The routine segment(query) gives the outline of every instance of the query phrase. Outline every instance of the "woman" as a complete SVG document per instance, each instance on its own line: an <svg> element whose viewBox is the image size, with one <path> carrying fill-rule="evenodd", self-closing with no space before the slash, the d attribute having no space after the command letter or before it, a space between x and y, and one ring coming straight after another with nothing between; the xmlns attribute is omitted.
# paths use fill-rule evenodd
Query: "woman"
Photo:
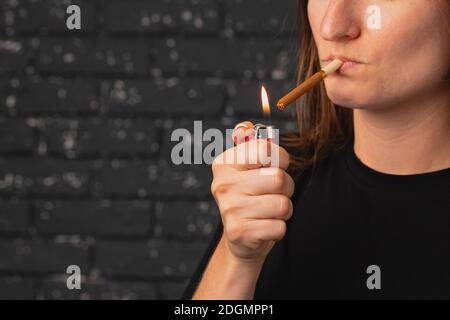
<svg viewBox="0 0 450 320"><path fill-rule="evenodd" d="M184 298L205 299L390 298L450 298L450 39L449 35L450 7L448 1L404 0L387 1L381 0L304 0L298 1L302 40L298 74L303 78L311 75L336 57L347 62L338 72L326 78L325 83L304 96L297 106L299 134L287 137L282 144L286 149L280 148L280 168L276 175L263 175L257 166L214 164L212 191L221 213L222 221L205 257L185 294ZM259 153L256 141L249 141L243 128L236 132L238 146L225 152L242 152L244 144L254 153ZM381 14L381 29L373 29L367 23L367 8L374 4ZM289 174L285 171L290 161Z"/></svg>

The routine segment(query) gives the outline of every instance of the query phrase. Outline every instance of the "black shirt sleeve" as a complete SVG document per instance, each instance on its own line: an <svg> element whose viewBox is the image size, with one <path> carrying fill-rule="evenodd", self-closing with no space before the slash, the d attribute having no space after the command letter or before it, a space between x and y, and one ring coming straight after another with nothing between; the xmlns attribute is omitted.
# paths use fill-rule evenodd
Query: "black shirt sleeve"
<svg viewBox="0 0 450 320"><path fill-rule="evenodd" d="M219 221L212 239L209 244L206 251L201 260L197 268L189 282L187 287L184 292L182 296L182 300L190 300L194 294L202 278L204 272L222 236L223 228L222 222L219 218Z"/></svg>

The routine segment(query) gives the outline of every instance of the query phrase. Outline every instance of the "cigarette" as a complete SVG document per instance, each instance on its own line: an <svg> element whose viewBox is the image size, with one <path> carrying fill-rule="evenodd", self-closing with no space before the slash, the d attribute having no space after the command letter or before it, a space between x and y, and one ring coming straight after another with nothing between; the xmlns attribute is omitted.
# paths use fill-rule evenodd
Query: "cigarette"
<svg viewBox="0 0 450 320"><path fill-rule="evenodd" d="M313 75L297 87L283 97L277 102L277 106L280 110L284 110L290 104L300 98L303 94L307 92L314 87L321 81L329 75L337 71L343 65L343 61L339 60L340 59L335 59L330 63L319 71Z"/></svg>

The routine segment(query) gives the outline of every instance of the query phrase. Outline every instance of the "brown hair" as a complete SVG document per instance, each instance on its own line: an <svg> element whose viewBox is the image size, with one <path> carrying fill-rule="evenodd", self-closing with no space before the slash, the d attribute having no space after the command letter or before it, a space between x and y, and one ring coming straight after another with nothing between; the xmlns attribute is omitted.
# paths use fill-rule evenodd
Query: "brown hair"
<svg viewBox="0 0 450 320"><path fill-rule="evenodd" d="M291 156L291 170L296 171L303 171L331 153L342 148L353 137L353 111L333 104L326 94L324 83L323 82L304 95L297 101L296 106L298 129L298 133L287 134L280 138L281 145L286 148ZM298 0L298 17L297 21L299 33L299 42L301 45L299 52L298 61L299 61L296 73L296 83L298 84L319 70L320 66L317 49L308 20L307 9L308 1Z"/></svg>
<svg viewBox="0 0 450 320"><path fill-rule="evenodd" d="M290 169L293 173L307 169L328 155L344 147L353 137L354 132L353 121L353 110L333 104L326 94L324 83L322 82L299 99L296 104L298 133L292 133L280 137L280 143L289 153L291 157L291 164ZM297 31L298 29L300 47L298 59L298 66L296 72L296 83L299 84L319 70L320 66L317 48L314 41L308 18L308 1L298 0ZM447 22L447 26L450 33L450 22L448 18L450 14L450 3L446 0L439 2L448 10L442 10L444 22Z"/></svg>

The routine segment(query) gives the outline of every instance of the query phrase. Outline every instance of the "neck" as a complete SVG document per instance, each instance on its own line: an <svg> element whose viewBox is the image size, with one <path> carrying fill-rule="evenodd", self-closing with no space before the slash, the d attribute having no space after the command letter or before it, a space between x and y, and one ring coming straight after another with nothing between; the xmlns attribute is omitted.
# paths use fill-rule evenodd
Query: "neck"
<svg viewBox="0 0 450 320"><path fill-rule="evenodd" d="M370 110L354 109L355 142L355 153L362 162L371 168L382 173L404 175L424 173L442 170L450 167L450 91L448 86L438 92L394 106L380 110Z"/></svg>

